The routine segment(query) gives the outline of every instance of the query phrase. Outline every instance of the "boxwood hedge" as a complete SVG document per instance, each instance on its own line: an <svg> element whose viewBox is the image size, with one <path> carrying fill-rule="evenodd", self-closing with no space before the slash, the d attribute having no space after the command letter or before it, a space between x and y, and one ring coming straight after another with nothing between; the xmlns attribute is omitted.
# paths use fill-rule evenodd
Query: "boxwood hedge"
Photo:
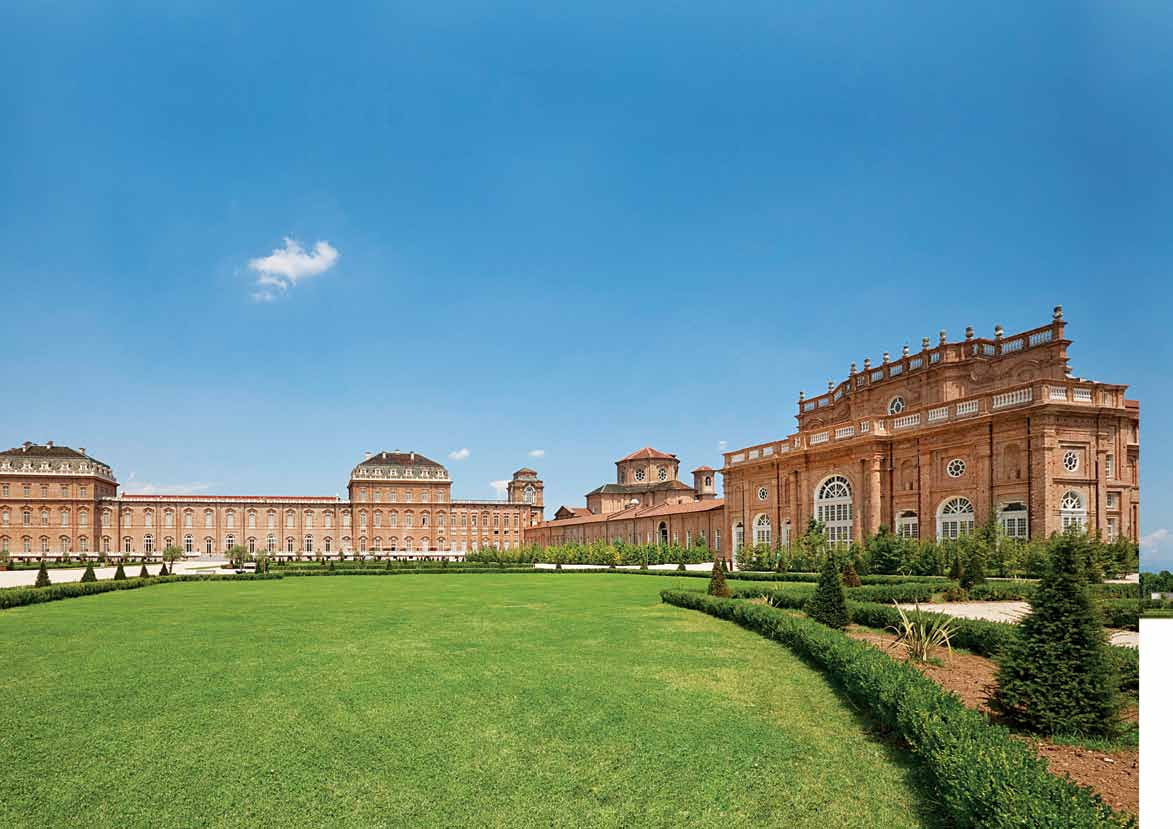
<svg viewBox="0 0 1173 829"><path fill-rule="evenodd" d="M946 692L911 666L894 660L877 649L804 618L779 612L776 608L729 599L716 599L697 592L668 590L661 592L663 602L700 611L731 621L786 645L830 674L852 701L868 709L874 718L899 733L933 776L936 796L953 824L961 829L1022 829L1028 827L1083 829L1135 826L1134 818L1113 812L1096 794L1048 772L1046 764L1026 744L1013 738L1005 728L991 724L982 714L966 707L956 695Z"/></svg>
<svg viewBox="0 0 1173 829"><path fill-rule="evenodd" d="M237 575L208 575L187 574L183 575L84 582L73 582L54 584L47 587L22 587L0 590L0 610L46 602L99 594L119 590L135 589L154 585L179 582L209 581L258 580L281 579L280 575L251 574Z"/></svg>

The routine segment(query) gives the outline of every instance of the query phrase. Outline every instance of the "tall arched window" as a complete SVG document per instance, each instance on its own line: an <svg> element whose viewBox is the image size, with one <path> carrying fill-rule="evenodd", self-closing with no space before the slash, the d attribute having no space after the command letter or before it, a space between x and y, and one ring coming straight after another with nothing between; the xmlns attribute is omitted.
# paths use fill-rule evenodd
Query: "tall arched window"
<svg viewBox="0 0 1173 829"><path fill-rule="evenodd" d="M745 535L744 525L740 520L733 525L733 553L735 556L744 543Z"/></svg>
<svg viewBox="0 0 1173 829"><path fill-rule="evenodd" d="M974 524L974 510L970 501L962 497L954 497L943 502L937 512L937 540L948 539L955 539L973 532Z"/></svg>
<svg viewBox="0 0 1173 829"><path fill-rule="evenodd" d="M535 488L531 485L527 485L524 490L523 497L524 502L528 504L532 504L535 502L536 492Z"/></svg>
<svg viewBox="0 0 1173 829"><path fill-rule="evenodd" d="M919 538L919 521L916 511L906 510L901 512L897 520L897 534L902 537L909 538Z"/></svg>
<svg viewBox="0 0 1173 829"><path fill-rule="evenodd" d="M1061 525L1063 530L1073 528L1081 531L1085 529L1087 515L1081 496L1074 489L1065 493L1060 502Z"/></svg>
<svg viewBox="0 0 1173 829"><path fill-rule="evenodd" d="M204 547L205 545L205 554L210 556L213 552L214 543L212 537L206 537Z"/></svg>
<svg viewBox="0 0 1173 829"><path fill-rule="evenodd" d="M313 537L307 533L304 538L304 545L303 549L307 554L313 552Z"/></svg>
<svg viewBox="0 0 1173 829"><path fill-rule="evenodd" d="M193 537L189 534L185 535L183 540L184 546L184 551L185 555L191 555L193 552Z"/></svg>
<svg viewBox="0 0 1173 829"><path fill-rule="evenodd" d="M246 544L249 554L255 554L256 550L256 538L251 536L247 538L247 544Z"/></svg>
<svg viewBox="0 0 1173 829"><path fill-rule="evenodd" d="M772 525L769 517L765 514L760 514L754 521L754 545L769 545L772 541Z"/></svg>
<svg viewBox="0 0 1173 829"><path fill-rule="evenodd" d="M827 539L832 544L850 543L852 535L852 489L849 480L840 474L825 479L818 488L815 500L815 518L825 525Z"/></svg>
<svg viewBox="0 0 1173 829"><path fill-rule="evenodd" d="M1002 532L1007 538L1027 539L1029 535L1028 510L1023 502L1011 502L1003 505L999 513L999 525Z"/></svg>
<svg viewBox="0 0 1173 829"><path fill-rule="evenodd" d="M329 536L324 539L324 551L328 556L332 551L332 540Z"/></svg>
<svg viewBox="0 0 1173 829"><path fill-rule="evenodd" d="M658 536L660 544L667 544L669 536L667 523L662 521L658 524Z"/></svg>
<svg viewBox="0 0 1173 829"><path fill-rule="evenodd" d="M123 542L123 552L127 554L132 553L132 539L129 537L124 537Z"/></svg>
<svg viewBox="0 0 1173 829"><path fill-rule="evenodd" d="M273 534L268 534L266 538L266 550L271 553L275 551L276 545L275 538Z"/></svg>
<svg viewBox="0 0 1173 829"><path fill-rule="evenodd" d="M144 541L143 545L145 554L149 555L154 552L154 539L152 534L149 533L144 536Z"/></svg>
<svg viewBox="0 0 1173 829"><path fill-rule="evenodd" d="M286 542L286 551L289 555L294 553L294 541L293 537L287 537Z"/></svg>
<svg viewBox="0 0 1173 829"><path fill-rule="evenodd" d="M236 544L236 540L234 534L228 534L225 539L225 549L231 549Z"/></svg>

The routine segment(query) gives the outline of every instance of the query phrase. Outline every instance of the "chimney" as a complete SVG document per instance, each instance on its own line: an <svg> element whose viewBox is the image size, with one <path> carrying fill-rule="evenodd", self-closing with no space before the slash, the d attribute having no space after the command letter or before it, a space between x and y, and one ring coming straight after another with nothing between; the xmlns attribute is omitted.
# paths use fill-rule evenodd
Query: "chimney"
<svg viewBox="0 0 1173 829"><path fill-rule="evenodd" d="M411 462L414 462L415 458L415 454L413 450L411 453L410 451L410 458Z"/></svg>
<svg viewBox="0 0 1173 829"><path fill-rule="evenodd" d="M369 451L365 451L364 454L364 460L368 460L372 457L372 453Z"/></svg>
<svg viewBox="0 0 1173 829"><path fill-rule="evenodd" d="M85 456L86 452L86 451L85 447L79 447L78 451Z"/></svg>
<svg viewBox="0 0 1173 829"><path fill-rule="evenodd" d="M49 439L46 443L47 448L52 449L54 445L54 441Z"/></svg>

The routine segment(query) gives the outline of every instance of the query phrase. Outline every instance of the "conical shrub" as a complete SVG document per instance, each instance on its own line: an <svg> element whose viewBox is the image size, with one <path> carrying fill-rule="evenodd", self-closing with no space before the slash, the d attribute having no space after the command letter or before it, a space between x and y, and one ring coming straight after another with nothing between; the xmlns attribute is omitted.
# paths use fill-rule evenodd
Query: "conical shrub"
<svg viewBox="0 0 1173 829"><path fill-rule="evenodd" d="M708 587L708 595L719 597L731 597L731 592L727 584L725 570L723 561L718 555L714 560L711 578Z"/></svg>
<svg viewBox="0 0 1173 829"><path fill-rule="evenodd" d="M1088 591L1082 557L1081 540L1067 534L1052 541L1049 568L1034 591L1031 613L1018 624L1015 633L998 657L997 689L990 699L991 708L1009 723L1023 729L1044 734L1066 734L1095 737L1111 737L1118 732L1120 702L1115 666L1109 655L1107 638L1098 610Z"/></svg>
<svg viewBox="0 0 1173 829"><path fill-rule="evenodd" d="M116 571L113 577L113 580L126 580L126 576L124 570L122 562L117 565Z"/></svg>
<svg viewBox="0 0 1173 829"><path fill-rule="evenodd" d="M844 568L842 572L842 581L845 588L856 587L861 586L861 580L854 566L849 562Z"/></svg>
<svg viewBox="0 0 1173 829"><path fill-rule="evenodd" d="M850 622L844 590L838 567L833 556L828 556L823 566L815 592L804 608L808 616L832 628L842 629Z"/></svg>
<svg viewBox="0 0 1173 829"><path fill-rule="evenodd" d="M47 567L44 561L42 561L39 568L35 583L35 587L46 587L51 585L51 581L49 576Z"/></svg>
<svg viewBox="0 0 1173 829"><path fill-rule="evenodd" d="M149 578L150 574L144 562L141 567L140 572L138 575L139 578Z"/></svg>
<svg viewBox="0 0 1173 829"><path fill-rule="evenodd" d="M161 566L158 575L163 576L169 575L165 561Z"/></svg>
<svg viewBox="0 0 1173 829"><path fill-rule="evenodd" d="M88 563L86 568L80 580L81 583L94 582L97 580L92 563Z"/></svg>

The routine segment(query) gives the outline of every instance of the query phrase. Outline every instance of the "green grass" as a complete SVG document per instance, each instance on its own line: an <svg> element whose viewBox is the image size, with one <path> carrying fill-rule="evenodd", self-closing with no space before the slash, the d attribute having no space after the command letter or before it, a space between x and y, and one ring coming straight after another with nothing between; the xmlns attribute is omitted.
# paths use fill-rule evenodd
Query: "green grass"
<svg viewBox="0 0 1173 829"><path fill-rule="evenodd" d="M312 578L265 582L172 584L0 611L0 754L5 760L0 792L1 826L674 826L909 827L937 825L919 770L905 752L878 738L820 674L783 648L735 625L659 603L658 591L670 585L696 588L696 580L613 576L423 575L411 578Z"/></svg>

